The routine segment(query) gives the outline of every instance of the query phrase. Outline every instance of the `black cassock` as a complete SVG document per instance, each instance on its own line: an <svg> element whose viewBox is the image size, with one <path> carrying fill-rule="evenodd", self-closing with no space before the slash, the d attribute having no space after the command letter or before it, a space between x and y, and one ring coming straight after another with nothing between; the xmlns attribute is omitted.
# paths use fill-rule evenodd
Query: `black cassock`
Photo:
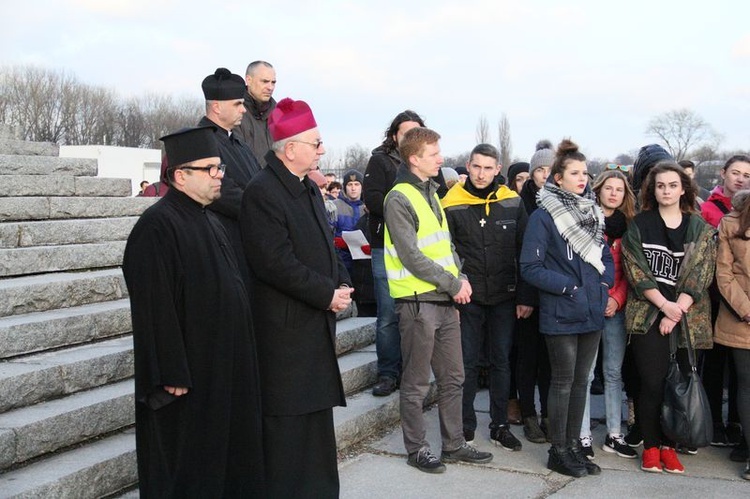
<svg viewBox="0 0 750 499"><path fill-rule="evenodd" d="M123 270L130 295L135 357L136 434L140 493L142 497L255 497L263 495L264 480L259 386L256 353L248 296L237 267L237 262L224 229L214 214L176 189L170 189L164 198L145 211L129 236L124 257ZM171 396L162 387L166 386L189 387L188 393L180 397Z"/></svg>

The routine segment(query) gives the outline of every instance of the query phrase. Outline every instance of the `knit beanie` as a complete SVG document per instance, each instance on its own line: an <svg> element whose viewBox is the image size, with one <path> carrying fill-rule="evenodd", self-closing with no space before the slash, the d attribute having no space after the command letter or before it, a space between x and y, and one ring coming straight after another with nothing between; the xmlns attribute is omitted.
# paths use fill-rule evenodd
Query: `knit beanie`
<svg viewBox="0 0 750 499"><path fill-rule="evenodd" d="M346 172L343 177L342 182L342 188L345 190L348 183L356 181L361 183L362 185L363 181L363 177L362 173L355 169L351 169Z"/></svg>
<svg viewBox="0 0 750 499"><path fill-rule="evenodd" d="M524 172L529 172L530 164L525 162L518 162L510 165L507 172L507 182L509 186L513 186L516 177L519 173Z"/></svg>
<svg viewBox="0 0 750 499"><path fill-rule="evenodd" d="M632 187L634 191L639 191L650 170L659 162L665 160L673 160L673 157L661 146L657 144L650 144L640 148L639 152L633 166L632 179Z"/></svg>
<svg viewBox="0 0 750 499"><path fill-rule="evenodd" d="M536 145L536 151L532 156L529 162L529 172L532 176L535 170L541 167L549 167L554 163L555 153L552 143L548 140L541 140Z"/></svg>

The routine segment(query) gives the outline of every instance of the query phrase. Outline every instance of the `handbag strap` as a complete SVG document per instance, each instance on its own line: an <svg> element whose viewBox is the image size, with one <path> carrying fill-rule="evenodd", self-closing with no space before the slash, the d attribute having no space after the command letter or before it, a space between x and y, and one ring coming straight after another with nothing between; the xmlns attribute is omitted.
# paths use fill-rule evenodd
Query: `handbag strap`
<svg viewBox="0 0 750 499"><path fill-rule="evenodd" d="M692 371L696 371L695 352L689 334L687 320L684 313L681 318L680 327L681 330L685 336L688 356L688 361ZM676 334L670 334L670 357L673 359L676 355L678 339Z"/></svg>

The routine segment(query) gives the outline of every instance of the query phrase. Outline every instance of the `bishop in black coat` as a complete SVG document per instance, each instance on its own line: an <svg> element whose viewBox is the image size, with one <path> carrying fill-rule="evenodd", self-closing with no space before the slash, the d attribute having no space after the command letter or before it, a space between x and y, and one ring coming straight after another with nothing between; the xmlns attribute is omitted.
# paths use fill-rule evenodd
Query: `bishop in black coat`
<svg viewBox="0 0 750 499"><path fill-rule="evenodd" d="M333 432L332 407L346 405L335 349L335 314L329 308L335 290L343 284L350 284L349 276L334 247L319 188L305 176L301 179L287 168L272 150L266 154L267 167L253 178L244 193L240 224L245 251L253 280L252 306L255 323L260 368L267 478L272 497L334 497L338 495L335 436Z"/></svg>

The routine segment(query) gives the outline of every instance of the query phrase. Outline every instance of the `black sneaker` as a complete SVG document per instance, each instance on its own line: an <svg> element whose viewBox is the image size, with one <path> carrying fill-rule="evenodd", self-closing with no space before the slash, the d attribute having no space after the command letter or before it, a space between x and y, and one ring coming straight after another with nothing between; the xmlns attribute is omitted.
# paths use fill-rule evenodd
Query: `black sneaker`
<svg viewBox="0 0 750 499"><path fill-rule="evenodd" d="M745 469L741 476L742 478L746 480L750 480L750 461L748 461Z"/></svg>
<svg viewBox="0 0 750 499"><path fill-rule="evenodd" d="M388 376L380 376L377 384L373 388L371 393L375 396L387 396L393 393L398 387L397 380L392 377Z"/></svg>
<svg viewBox="0 0 750 499"><path fill-rule="evenodd" d="M726 431L723 423L714 423L713 434L710 445L718 447L727 447L729 444Z"/></svg>
<svg viewBox="0 0 750 499"><path fill-rule="evenodd" d="M524 427L523 428L525 438L529 441L533 443L545 443L547 439L544 432L540 426L536 416L530 416L523 418Z"/></svg>
<svg viewBox="0 0 750 499"><path fill-rule="evenodd" d="M738 423L733 423L731 422L726 424L726 432L728 444L729 445L734 447L740 444L740 442L744 440L744 434L743 436L742 426Z"/></svg>
<svg viewBox="0 0 750 499"><path fill-rule="evenodd" d="M491 428L490 435L490 441L495 445L511 451L520 451L522 448L522 443L511 433L509 425L501 425L495 428Z"/></svg>
<svg viewBox="0 0 750 499"><path fill-rule="evenodd" d="M581 454L589 460L593 460L595 456L592 445L592 438L593 437L589 436L579 438L580 450Z"/></svg>
<svg viewBox="0 0 750 499"><path fill-rule="evenodd" d="M447 463L454 463L459 461L476 464L481 464L490 462L493 458L493 453L485 452L480 451L468 443L464 443L462 446L455 450L451 451L442 451L441 460Z"/></svg>
<svg viewBox="0 0 750 499"><path fill-rule="evenodd" d="M433 454L429 448L424 447L415 453L409 454L407 464L427 473L443 473L446 469L445 465Z"/></svg>
<svg viewBox="0 0 750 499"><path fill-rule="evenodd" d="M553 446L548 451L549 457L548 459L547 468L560 474L577 478L589 475L584 463L579 463L575 456L566 449Z"/></svg>
<svg viewBox="0 0 750 499"><path fill-rule="evenodd" d="M619 456L624 458L633 459L638 457L637 452L626 443L622 434L618 434L614 435L607 435L605 442L602 446L602 448L605 452L614 453Z"/></svg>
<svg viewBox="0 0 750 499"><path fill-rule="evenodd" d="M746 441L743 439L737 447L736 447L730 452L729 459L734 462L745 462L750 458Z"/></svg>
<svg viewBox="0 0 750 499"><path fill-rule="evenodd" d="M697 455L698 453L698 448L685 446L681 444L676 444L674 448L676 451L682 454L689 455Z"/></svg>
<svg viewBox="0 0 750 499"><path fill-rule="evenodd" d="M632 425L628 429L628 434L624 437L624 441L632 448L636 448L643 444L643 439L642 434L639 427L637 423Z"/></svg>
<svg viewBox="0 0 750 499"><path fill-rule="evenodd" d="M465 440L467 444L473 444L475 436L475 430L464 429L463 431L463 435Z"/></svg>

